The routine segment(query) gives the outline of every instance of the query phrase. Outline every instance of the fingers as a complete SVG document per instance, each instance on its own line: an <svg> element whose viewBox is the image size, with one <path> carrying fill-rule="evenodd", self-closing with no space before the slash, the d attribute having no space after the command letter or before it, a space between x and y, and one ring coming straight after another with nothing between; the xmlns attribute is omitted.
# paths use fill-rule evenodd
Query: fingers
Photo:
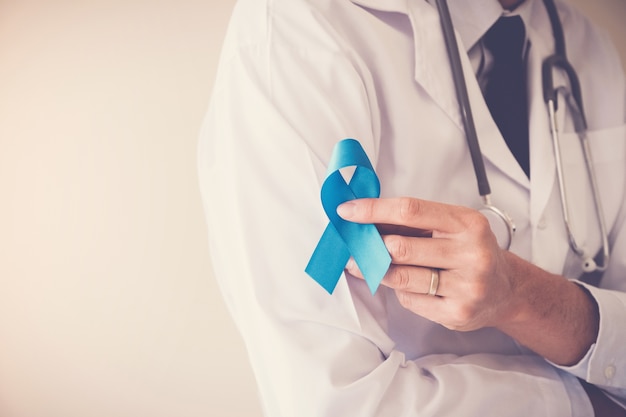
<svg viewBox="0 0 626 417"><path fill-rule="evenodd" d="M400 304L406 309L416 314L438 323L451 330L464 331L475 330L481 326L473 326L470 315L471 311L458 308L458 306L447 297L437 297L398 290L395 293Z"/></svg>
<svg viewBox="0 0 626 417"><path fill-rule="evenodd" d="M411 294L419 294L423 295L428 294L433 276L432 272L432 268L402 265L392 265L383 279L381 284L402 293ZM355 277L363 279L363 276L354 260L351 259L346 266L346 271ZM444 296L448 294L446 285L441 278L443 271L439 271L439 281L436 293L437 296Z"/></svg>
<svg viewBox="0 0 626 417"><path fill-rule="evenodd" d="M497 242L486 217L478 211L463 207L405 197L403 198L375 199L357 199L340 205L336 210L344 219L355 222L377 224L383 233L395 229L399 234L385 236L384 240L394 263L400 263L449 269L471 265L479 267L484 263L489 263L489 253L495 249ZM424 236L433 236L425 239Z"/></svg>
<svg viewBox="0 0 626 417"><path fill-rule="evenodd" d="M496 305L506 308L506 300L511 298L511 286L502 250L498 246L487 219L480 212L468 208L410 198L382 199L358 199L340 205L336 212L347 221L376 224L381 231L394 231L400 234L382 236L392 260L392 265L383 279L382 284L395 290L400 304L416 314L455 330L471 330L497 323L500 317ZM439 268L439 282L435 297L428 294L431 287L436 288L436 278L431 268ZM346 270L355 276L362 277L355 264L350 262Z"/></svg>
<svg viewBox="0 0 626 417"><path fill-rule="evenodd" d="M383 236L385 245L392 259L392 264L399 264L447 269L457 267L459 263L466 262L464 253L460 244L454 240L443 238L414 238L395 235Z"/></svg>
<svg viewBox="0 0 626 417"><path fill-rule="evenodd" d="M453 271L439 270L439 284L435 295L428 295L432 277L432 268L397 265L392 265L381 284L394 290L399 303L409 311L442 325L449 329L462 331L475 330L482 327L480 323L476 324L479 308L476 304L458 302L458 296L471 291L463 285L458 286L459 278ZM350 260L346 268L349 273L358 278L363 278L354 261Z"/></svg>
<svg viewBox="0 0 626 417"><path fill-rule="evenodd" d="M464 207L405 197L399 198L363 199L352 200L341 205L337 208L337 213L346 220L359 223L370 223L392 225L399 225L405 228L436 231L443 233L456 233L464 231L474 223L480 221L480 217L484 217L474 210Z"/></svg>

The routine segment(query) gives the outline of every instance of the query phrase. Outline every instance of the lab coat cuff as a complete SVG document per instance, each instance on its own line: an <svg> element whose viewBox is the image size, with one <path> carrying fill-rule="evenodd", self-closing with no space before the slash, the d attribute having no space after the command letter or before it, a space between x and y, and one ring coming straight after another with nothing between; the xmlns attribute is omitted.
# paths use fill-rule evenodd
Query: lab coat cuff
<svg viewBox="0 0 626 417"><path fill-rule="evenodd" d="M597 340L578 363L571 366L554 366L585 380L591 384L617 388L621 390L626 388L626 357L623 353L623 348L626 344L626 332L623 331L623 327L626 322L626 294L594 287L578 281L573 281L586 289L595 300L599 310L599 330Z"/></svg>
<svg viewBox="0 0 626 417"><path fill-rule="evenodd" d="M582 359L577 363L573 365L569 366L564 366L558 365L550 361L549 362L556 367L573 375L580 379L587 380L587 376L589 367L590 359L595 350L596 343L593 343Z"/></svg>

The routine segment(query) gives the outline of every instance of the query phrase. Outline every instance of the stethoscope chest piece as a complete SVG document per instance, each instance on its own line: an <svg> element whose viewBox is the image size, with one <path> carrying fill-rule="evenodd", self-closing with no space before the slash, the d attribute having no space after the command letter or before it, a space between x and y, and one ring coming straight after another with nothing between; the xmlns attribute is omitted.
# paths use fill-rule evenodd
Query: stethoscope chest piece
<svg viewBox="0 0 626 417"><path fill-rule="evenodd" d="M510 248L516 229L514 221L507 213L492 205L487 198L483 207L479 210L487 219L490 225L492 232L495 236L498 244L500 248L507 250Z"/></svg>

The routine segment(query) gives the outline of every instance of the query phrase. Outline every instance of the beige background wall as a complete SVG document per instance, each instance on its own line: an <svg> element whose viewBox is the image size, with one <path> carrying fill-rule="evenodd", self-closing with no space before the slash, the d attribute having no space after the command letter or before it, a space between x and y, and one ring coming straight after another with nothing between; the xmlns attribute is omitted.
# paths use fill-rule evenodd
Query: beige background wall
<svg viewBox="0 0 626 417"><path fill-rule="evenodd" d="M260 416L254 383L242 345L212 281L195 171L196 137L210 93L219 47L234 0L0 0L0 415L6 417L132 417ZM625 0L576 0L624 40Z"/></svg>

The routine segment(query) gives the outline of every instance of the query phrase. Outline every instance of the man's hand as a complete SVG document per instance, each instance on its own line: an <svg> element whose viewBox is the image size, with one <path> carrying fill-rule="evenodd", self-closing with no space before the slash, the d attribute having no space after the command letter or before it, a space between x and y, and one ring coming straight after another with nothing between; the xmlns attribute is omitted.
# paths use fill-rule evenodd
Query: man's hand
<svg viewBox="0 0 626 417"><path fill-rule="evenodd" d="M343 204L338 209L338 215L352 222L379 224L381 229L413 230L419 233L385 235L384 240L392 259L392 264L382 284L394 289L401 304L412 312L453 330L466 331L487 327L496 327L544 357L558 364L571 365L579 361L597 337L599 318L595 302L582 287L563 278L545 271L500 248L486 218L481 213L468 208L409 198L392 199L360 199ZM437 296L428 296L432 268L440 269ZM358 267L350 261L346 269L352 276L361 277Z"/></svg>
<svg viewBox="0 0 626 417"><path fill-rule="evenodd" d="M432 238L395 235L384 235L384 241L392 258L392 265L382 283L394 289L401 304L413 312L454 330L468 331L496 325L503 320L513 320L516 310L512 302L517 284L508 270L508 266L485 217L478 212L470 209L406 198L402 199L361 200L341 206L338 213L348 220L362 222L382 223L432 231ZM441 269L437 297L425 295L429 289L432 268ZM349 273L360 277L360 273L350 261L348 268ZM352 216L345 215L350 205L355 209Z"/></svg>

